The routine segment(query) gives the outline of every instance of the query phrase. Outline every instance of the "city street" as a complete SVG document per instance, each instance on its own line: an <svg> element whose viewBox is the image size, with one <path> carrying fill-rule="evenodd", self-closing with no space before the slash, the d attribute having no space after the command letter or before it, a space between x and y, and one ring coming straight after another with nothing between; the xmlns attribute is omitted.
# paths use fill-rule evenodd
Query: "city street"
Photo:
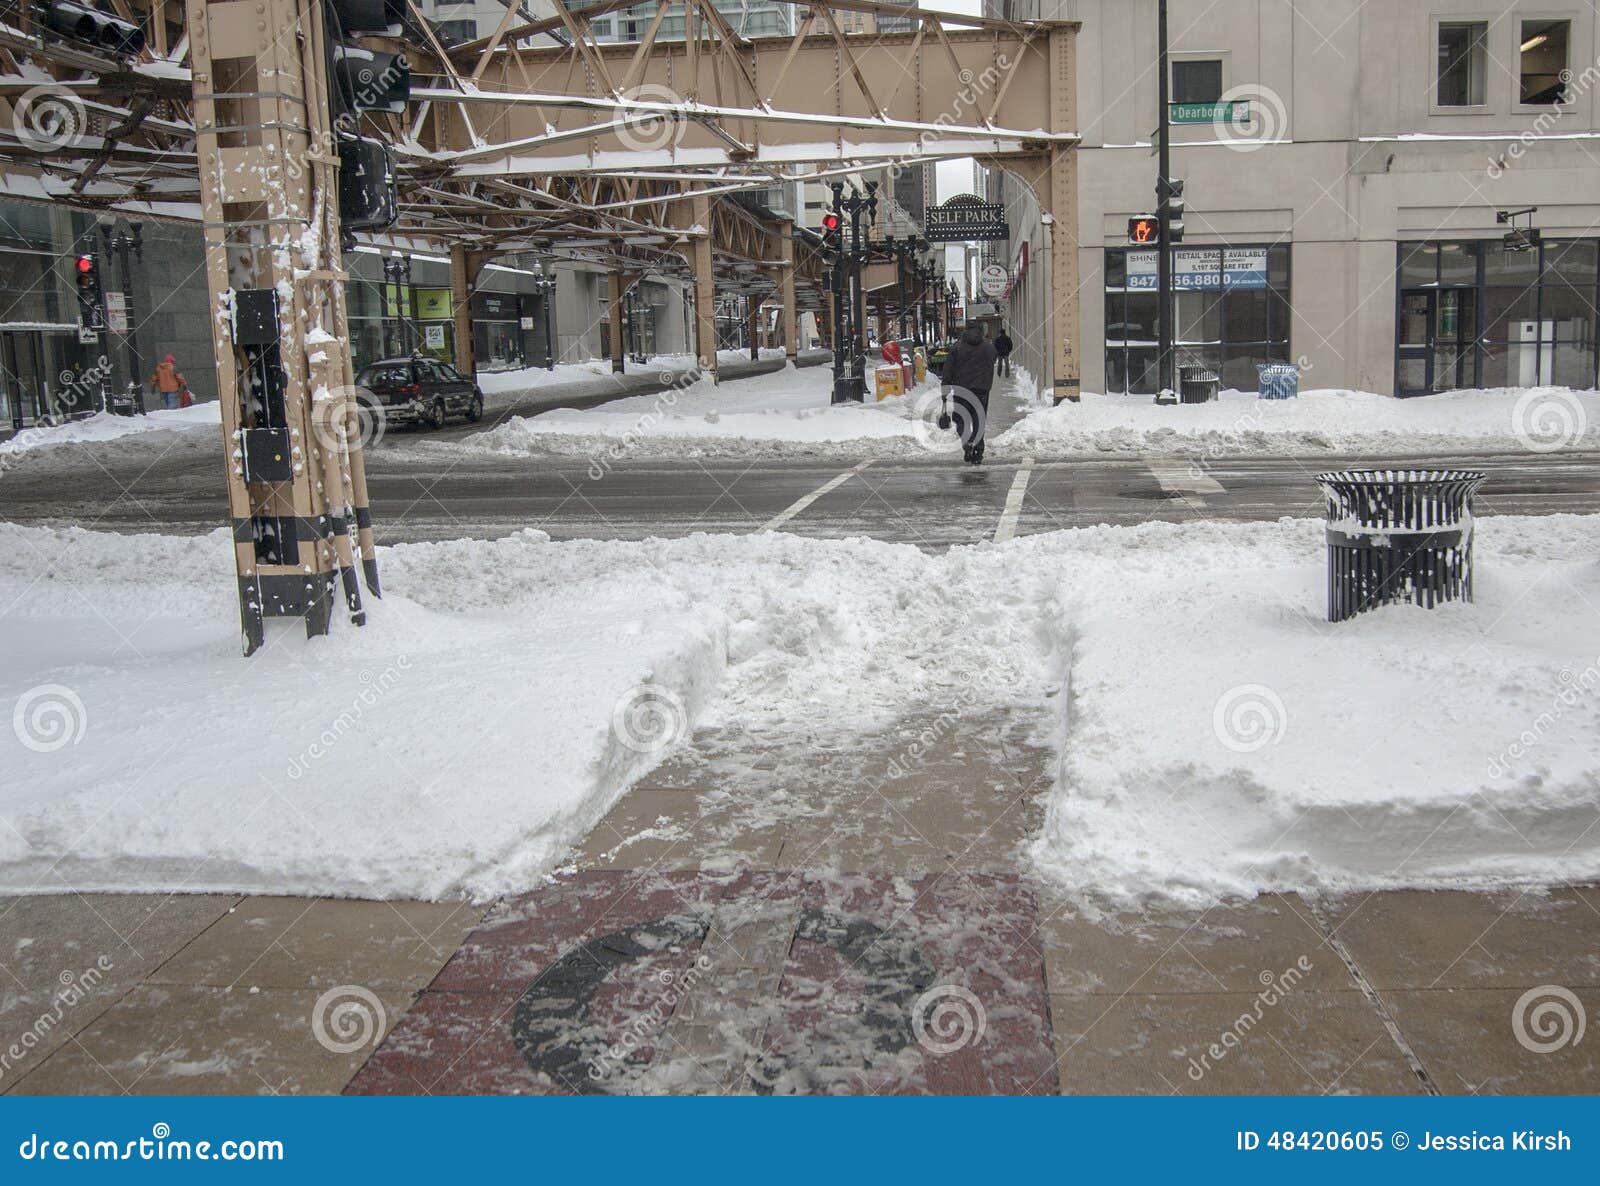
<svg viewBox="0 0 1600 1186"><path fill-rule="evenodd" d="M64 1024L6 1078L5 1089L25 1093L315 1092L390 1093L1527 1093L1583 1091L1600 1069L1592 1043L1530 1061L1502 1017L1520 996L1547 984L1595 985L1600 892L1589 886L1473 892L1278 892L1191 908L1172 902L1094 908L1040 872L1035 857L1061 757L1047 740L1060 727L1055 692L1002 709L966 710L910 688L884 721L798 733L748 713L698 727L551 860L543 883L476 902L250 894L50 894L73 862L43 867L29 895L0 903L0 951L14 951L9 1017L37 1012L61 966L109 964ZM1311 475L1338 465L1331 457L998 459L975 469L946 456L842 460L817 447L796 458L622 457L597 478L581 455L506 458L436 449L424 433L393 432L370 453L373 508L383 543L504 537L533 527L558 540L671 538L777 530L804 538L908 543L929 554L1101 524L1266 522L1320 517L1323 501ZM182 535L211 532L224 512L210 440L120 459L113 448L29 459L4 478L4 514L12 523ZM1600 512L1596 454L1501 452L1426 462L1480 466L1492 475L1476 504L1485 518ZM502 401L523 415L661 389L649 376L552 388ZM346 1042L317 1040L304 1026L333 1001L354 1010L363 1027ZM1238 1055L1220 1036L1254 1013L1269 979L1280 1001ZM993 400L988 431L1000 435L1028 409L1002 381ZM1004 678L974 657L961 679ZM184 884L203 891L213 879L201 864Z"/></svg>

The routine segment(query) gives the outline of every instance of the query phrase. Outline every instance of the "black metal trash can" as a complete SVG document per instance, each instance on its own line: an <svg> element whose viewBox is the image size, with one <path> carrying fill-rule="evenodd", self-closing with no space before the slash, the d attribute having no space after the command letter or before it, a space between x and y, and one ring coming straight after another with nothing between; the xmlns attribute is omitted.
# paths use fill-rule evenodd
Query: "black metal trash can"
<svg viewBox="0 0 1600 1186"><path fill-rule="evenodd" d="M1334 623L1385 604L1410 602L1428 609L1444 601L1472 601L1472 496L1488 475L1477 471L1439 470L1356 471L1318 473L1315 478L1327 497L1328 619Z"/></svg>
<svg viewBox="0 0 1600 1186"><path fill-rule="evenodd" d="M1209 402L1217 398L1220 391L1220 377L1201 366L1179 366L1179 392L1180 402L1185 404Z"/></svg>

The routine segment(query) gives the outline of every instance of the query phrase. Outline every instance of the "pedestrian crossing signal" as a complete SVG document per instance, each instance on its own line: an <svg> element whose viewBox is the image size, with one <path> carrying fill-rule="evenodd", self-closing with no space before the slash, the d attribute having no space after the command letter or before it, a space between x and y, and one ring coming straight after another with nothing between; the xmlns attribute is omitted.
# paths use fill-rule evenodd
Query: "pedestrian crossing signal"
<svg viewBox="0 0 1600 1186"><path fill-rule="evenodd" d="M1128 238L1130 243L1138 245L1154 245L1160 242L1159 220L1154 216L1141 216L1128 219Z"/></svg>

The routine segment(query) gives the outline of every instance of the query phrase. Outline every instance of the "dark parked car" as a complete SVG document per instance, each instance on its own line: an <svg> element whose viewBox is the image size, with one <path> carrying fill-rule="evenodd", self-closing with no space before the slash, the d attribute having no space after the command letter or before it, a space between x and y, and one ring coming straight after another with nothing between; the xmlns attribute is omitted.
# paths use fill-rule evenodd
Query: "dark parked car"
<svg viewBox="0 0 1600 1186"><path fill-rule="evenodd" d="M378 361L363 369L357 377L357 385L370 391L373 401L381 405L385 419L391 424L419 423L435 429L444 427L450 415L463 415L470 424L482 420L484 405L483 395L477 385L450 366L432 358L414 356Z"/></svg>

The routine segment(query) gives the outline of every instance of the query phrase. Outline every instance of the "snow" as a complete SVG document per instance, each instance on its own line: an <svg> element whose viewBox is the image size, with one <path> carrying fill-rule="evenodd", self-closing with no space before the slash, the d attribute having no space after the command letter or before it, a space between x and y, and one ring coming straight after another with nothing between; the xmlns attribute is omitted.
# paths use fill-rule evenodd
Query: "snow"
<svg viewBox="0 0 1600 1186"><path fill-rule="evenodd" d="M729 456L823 450L831 454L912 455L925 450L948 451L956 447L954 435L932 431L938 405L937 388L925 385L910 395L860 404L831 405L832 372L828 367L789 368L719 386L703 379L664 391L612 401L591 410L558 409L535 417L517 417L452 447L510 455L553 453L590 456L599 464L627 454L685 456Z"/></svg>
<svg viewBox="0 0 1600 1186"><path fill-rule="evenodd" d="M1045 872L1074 892L1119 903L1157 897L1193 904L1262 891L1553 883L1600 873L1600 611L1600 517L1481 518L1477 521L1475 602L1426 611L1400 605L1328 625L1321 523L1157 525L1036 537L1017 544L1031 565L1074 555L1062 593L1072 630L1071 693L1059 786L1035 854Z"/></svg>
<svg viewBox="0 0 1600 1186"><path fill-rule="evenodd" d="M1405 399L1342 389L1303 390L1295 400L1258 400L1253 392L1224 391L1218 400L1203 404L1157 406L1149 396L1084 394L1081 401L1036 410L990 443L994 456L1173 455L1200 459L1245 455L1386 454L1582 449L1600 449L1600 393L1557 387L1469 390Z"/></svg>
<svg viewBox="0 0 1600 1186"><path fill-rule="evenodd" d="M840 752L915 714L958 707L965 721L1014 720L1060 750L1059 777L1033 857L1042 873L1084 901L1201 900L1273 890L1545 883L1600 875L1600 613L1600 517L1481 518L1477 532L1477 602L1428 612L1396 606L1335 626L1324 622L1322 524L1306 520L1085 528L929 554L909 545L771 534L553 543L542 532L381 549L386 598L369 602L370 624L306 643L295 623L275 623L270 645L249 661L238 657L228 537L116 536L0 523L0 705L12 709L0 798L0 892L120 889L486 898L533 885L627 788L697 728L759 736L764 752ZM751 820L781 804L747 804Z"/></svg>
<svg viewBox="0 0 1600 1186"><path fill-rule="evenodd" d="M385 553L387 598L369 603L370 625L306 643L298 623L275 622L270 645L247 661L239 656L230 540L222 530L203 537L115 536L1 525L0 598L12 608L0 622L0 701L11 707L13 728L4 735L7 777L0 791L0 884L15 892L136 889L480 898L528 885L597 820L623 788L656 763L701 705L722 671L722 625L715 611L611 579L535 604L505 581L424 547ZM545 540L531 532L497 548L503 568ZM492 609L476 596L463 613L454 591L468 584L500 592Z"/></svg>
<svg viewBox="0 0 1600 1186"><path fill-rule="evenodd" d="M8 463L28 455L40 455L77 446L94 445L137 438L154 447L170 447L173 442L172 434L183 434L191 440L197 437L211 445L219 441L220 405L214 401L195 403L187 408L153 410L142 416L124 416L102 413L48 427L27 428L0 444L0 473Z"/></svg>

